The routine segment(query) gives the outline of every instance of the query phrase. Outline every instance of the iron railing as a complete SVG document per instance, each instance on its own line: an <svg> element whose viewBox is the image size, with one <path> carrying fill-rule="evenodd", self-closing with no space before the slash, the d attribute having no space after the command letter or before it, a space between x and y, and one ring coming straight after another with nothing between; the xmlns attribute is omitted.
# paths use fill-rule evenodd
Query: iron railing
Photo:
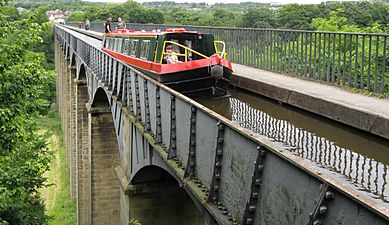
<svg viewBox="0 0 389 225"><path fill-rule="evenodd" d="M228 57L232 62L248 66L289 75L316 80L355 89L363 90L385 97L389 97L389 70L387 60L388 45L387 40L389 35L383 34L305 31L297 30L263 29L234 28L194 26L179 26L191 31L214 34L216 40L223 40L226 44ZM127 24L127 29L140 30L165 30L173 26L153 24ZM92 24L91 29L102 32L104 28L102 24Z"/></svg>

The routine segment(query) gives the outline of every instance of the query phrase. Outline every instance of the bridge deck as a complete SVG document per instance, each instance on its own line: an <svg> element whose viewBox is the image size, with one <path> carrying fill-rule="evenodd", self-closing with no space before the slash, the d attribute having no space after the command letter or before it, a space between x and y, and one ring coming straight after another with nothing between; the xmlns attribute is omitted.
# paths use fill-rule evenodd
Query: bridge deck
<svg viewBox="0 0 389 225"><path fill-rule="evenodd" d="M106 178L106 163L117 168L116 159L101 161L101 150L110 149L113 157L124 156L120 166L123 172L117 174L125 179L120 194L109 192L109 199L122 198L127 201L126 190L141 169L151 165L156 165L170 173L186 190L202 211L220 224L238 224L230 221L235 218L253 225L253 219L258 218L257 224L318 224L322 218L325 224L339 224L340 219L346 224L387 224L389 212L388 204L376 198L349 182L344 182L344 177L286 150L285 146L257 133L243 128L177 92L157 83L153 80L102 52L100 43L93 44L90 38L56 27L56 46L59 85L60 108L63 112L63 125L67 131L65 140L69 140L68 148L71 168L77 165L83 165L83 174L88 174L88 179L82 178L77 169L71 170L73 180L80 176L83 187L91 187L84 197L89 201L84 218L100 219L96 216L108 218L112 214L118 215L117 211L108 210L105 214L101 214L102 209L109 209L104 201L108 198L93 198L103 193L100 187L109 188L115 177ZM236 76L232 82L246 88L290 104L296 105L318 113L328 110L335 119L353 119L364 124L366 120L370 121L371 131L374 124L389 127L378 120L388 118L377 113L372 116L363 109L347 111L337 102L329 101L325 95L321 101L316 95L305 94L296 88L303 88L297 83L286 81L287 77L280 76L281 83L290 85L288 89L270 82L256 82L248 77ZM119 215L126 215L122 224L128 224L128 214L130 206L125 201ZM80 140L71 132L78 129L82 134ZM82 156L74 145L82 142ZM110 143L113 147L103 146L101 142ZM86 109L83 103L77 99L88 101ZM344 153L344 157L352 159L352 155ZM259 73L250 69L248 75ZM242 73L237 64L235 70Z"/></svg>
<svg viewBox="0 0 389 225"><path fill-rule="evenodd" d="M349 90L342 89L338 87L302 79L290 76L287 76L268 71L245 66L238 64L233 64L233 68L235 76L231 79L233 85L237 86L280 101L330 118L389 139L389 101L386 99L380 99L358 93L353 93Z"/></svg>

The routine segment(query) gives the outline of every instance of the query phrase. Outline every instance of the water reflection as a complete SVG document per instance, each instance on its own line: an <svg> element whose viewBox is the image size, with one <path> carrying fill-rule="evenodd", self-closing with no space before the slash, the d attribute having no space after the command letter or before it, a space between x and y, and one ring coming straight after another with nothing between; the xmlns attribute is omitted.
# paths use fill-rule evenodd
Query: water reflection
<svg viewBox="0 0 389 225"><path fill-rule="evenodd" d="M239 90L232 90L230 98L210 100L199 100L201 103L222 115L257 133L264 135L274 140L282 143L291 151L302 157L315 162L319 165L342 174L359 188L372 193L383 200L389 202L388 178L389 150L389 141L377 137L369 134L312 114L286 106L281 105L273 101L255 96Z"/></svg>

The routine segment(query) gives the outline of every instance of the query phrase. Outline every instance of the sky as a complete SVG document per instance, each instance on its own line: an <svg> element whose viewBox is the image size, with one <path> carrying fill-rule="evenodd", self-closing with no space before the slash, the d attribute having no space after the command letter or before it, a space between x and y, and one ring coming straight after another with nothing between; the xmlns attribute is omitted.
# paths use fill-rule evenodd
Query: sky
<svg viewBox="0 0 389 225"><path fill-rule="evenodd" d="M179 3L188 2L193 2L197 3L202 2L207 2L208 4L221 3L231 3L248 2L246 1L255 2L270 3L272 2L286 4L290 3L309 4L318 4L323 1L321 0L171 0ZM89 0L87 1L98 2L113 2L111 3L118 2L124 2L127 0ZM160 0L135 0L135 1L140 3L144 2L157 1L162 1Z"/></svg>

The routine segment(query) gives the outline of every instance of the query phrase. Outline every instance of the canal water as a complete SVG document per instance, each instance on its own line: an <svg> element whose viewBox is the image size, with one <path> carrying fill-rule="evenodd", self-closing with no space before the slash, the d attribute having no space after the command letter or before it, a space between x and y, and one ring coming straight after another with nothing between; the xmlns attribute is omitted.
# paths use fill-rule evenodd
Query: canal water
<svg viewBox="0 0 389 225"><path fill-rule="evenodd" d="M315 162L318 166L323 167L341 174L349 181L353 183L358 189L371 193L373 197L381 199L386 202L389 202L389 140L384 139L311 113L283 104L277 102L264 97L238 89L230 89L231 96L220 99L195 99L200 103L216 112L248 129L265 136L275 141L281 142L286 148L304 158Z"/></svg>

